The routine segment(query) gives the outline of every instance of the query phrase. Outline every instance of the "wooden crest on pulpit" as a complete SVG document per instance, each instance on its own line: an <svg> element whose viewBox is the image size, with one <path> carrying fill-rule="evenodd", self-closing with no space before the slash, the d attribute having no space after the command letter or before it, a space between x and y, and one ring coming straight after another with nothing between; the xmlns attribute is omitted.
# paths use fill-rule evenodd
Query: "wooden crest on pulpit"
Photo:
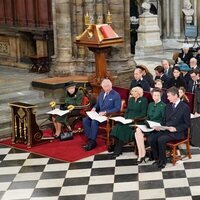
<svg viewBox="0 0 200 200"><path fill-rule="evenodd" d="M95 85L99 85L101 81L105 78L110 78L111 80L113 79L111 75L107 72L107 64L105 56L106 51L111 47L116 45L119 44L123 43L123 39L114 31L110 25L106 24L90 24L84 32L80 35L76 37L76 44L79 46L87 46L90 51L94 52L95 58L95 63L96 71L94 76L91 76L90 81L93 86Z"/></svg>

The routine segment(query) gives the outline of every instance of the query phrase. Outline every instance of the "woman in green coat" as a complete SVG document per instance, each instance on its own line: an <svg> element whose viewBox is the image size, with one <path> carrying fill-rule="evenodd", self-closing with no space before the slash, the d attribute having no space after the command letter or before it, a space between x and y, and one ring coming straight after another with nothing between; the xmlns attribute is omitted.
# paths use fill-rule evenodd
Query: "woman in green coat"
<svg viewBox="0 0 200 200"><path fill-rule="evenodd" d="M152 121L161 123L164 119L165 113L165 104L161 101L162 91L158 88L154 88L151 93L154 101L149 104L147 112L147 119ZM145 155L146 153L144 141L144 136L148 137L149 134L151 134L151 132L144 132L144 134L140 128L137 128L135 133L135 137L138 149L138 163L143 163L141 162L145 161Z"/></svg>
<svg viewBox="0 0 200 200"><path fill-rule="evenodd" d="M82 91L78 90L75 83L72 81L69 82L65 84L66 95L64 104L62 105L60 109L70 109L68 108L70 105L75 106L80 106L82 102L83 96L84 96ZM68 118L68 115L72 116L76 116L80 113L76 113L81 111L77 110L72 110L71 112L66 114L62 116L57 116L57 115L52 117L52 120L56 131L54 137L54 138L58 138L61 132L61 127L63 122L64 124Z"/></svg>
<svg viewBox="0 0 200 200"><path fill-rule="evenodd" d="M129 98L128 106L124 115L125 118L128 119L132 119L144 117L146 116L147 106L148 103L146 98L143 97L143 89L140 87L135 87L133 88L132 88L130 93L131 95L130 100ZM123 144L133 140L133 128L131 127L127 124L117 123L112 130L111 135L114 136L115 140L115 143L114 152L111 156L111 158L115 158L122 154L122 150Z"/></svg>

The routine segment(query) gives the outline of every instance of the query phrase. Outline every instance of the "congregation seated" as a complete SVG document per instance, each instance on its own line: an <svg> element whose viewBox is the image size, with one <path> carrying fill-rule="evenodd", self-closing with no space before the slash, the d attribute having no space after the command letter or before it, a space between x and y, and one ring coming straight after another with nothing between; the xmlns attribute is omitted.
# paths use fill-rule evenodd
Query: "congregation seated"
<svg viewBox="0 0 200 200"><path fill-rule="evenodd" d="M191 68L185 63L179 63L178 66L180 70L184 81L185 81L186 87L187 89L188 84L191 79L190 74Z"/></svg>
<svg viewBox="0 0 200 200"><path fill-rule="evenodd" d="M190 73L191 79L188 83L187 90L187 92L193 93L197 93L195 92L200 90L199 86L200 80L199 71L196 70L192 70Z"/></svg>
<svg viewBox="0 0 200 200"><path fill-rule="evenodd" d="M180 58L176 60L176 63L180 61L178 60L180 59L181 60L185 63L189 65L189 63L190 59L194 56L193 55L192 51L190 47L192 46L186 43L184 43L181 50L181 54L180 52L178 57Z"/></svg>
<svg viewBox="0 0 200 200"><path fill-rule="evenodd" d="M84 95L82 91L78 90L77 86L76 88L76 83L72 81L65 83L65 88L66 94L64 104L61 104L60 107L61 110L65 110L73 108L73 106L80 106L82 102L83 98ZM55 115L52 116L52 120L55 128L55 131L54 138L59 138L61 131L62 124L66 122L68 120L69 116L76 116L80 114L80 110L73 109L71 112L61 116ZM49 104L53 104L56 102L52 102Z"/></svg>
<svg viewBox="0 0 200 200"><path fill-rule="evenodd" d="M186 104L180 100L178 90L176 87L172 87L167 90L167 96L170 103L166 105L165 119L163 123L161 123L162 125L167 126L166 130L163 131L158 128L155 127L155 131L151 134L149 135L148 140L150 146L153 154L153 157L155 161L153 164L155 166L159 169L161 169L165 168L167 162L166 161L166 146L167 142L172 141L183 139L186 137L188 129L190 126L190 110L187 104Z"/></svg>
<svg viewBox="0 0 200 200"><path fill-rule="evenodd" d="M163 66L158 65L158 67L157 65L154 69L155 73L155 80L160 79L162 82L162 88L167 88L169 80L168 76L164 73L165 71Z"/></svg>
<svg viewBox="0 0 200 200"><path fill-rule="evenodd" d="M136 68L138 68L142 70L142 77L148 82L150 87L153 88L154 87L154 83L153 76L149 71L147 67L144 65L137 65Z"/></svg>
<svg viewBox="0 0 200 200"><path fill-rule="evenodd" d="M165 59L161 61L161 65L164 69L164 73L167 77L169 79L173 76L172 73L172 68L171 68L168 60Z"/></svg>
<svg viewBox="0 0 200 200"><path fill-rule="evenodd" d="M186 91L184 87L181 87L178 89L179 95L180 100L184 102L189 105L189 99L186 94Z"/></svg>
<svg viewBox="0 0 200 200"><path fill-rule="evenodd" d="M200 66L200 48L199 46L196 50L197 52L195 56L195 57L197 61L197 65Z"/></svg>
<svg viewBox="0 0 200 200"><path fill-rule="evenodd" d="M186 85L186 84L181 74L180 68L177 66L176 65L173 69L173 75L170 79L168 85L167 89L168 88L172 87L174 86L178 88L181 87L187 88Z"/></svg>
<svg viewBox="0 0 200 200"><path fill-rule="evenodd" d="M140 87L135 87L131 89L130 94L131 95L129 99L127 108L125 112L124 117L127 119L132 119L133 121L137 119L137 118L141 118L146 116L147 107L148 103L147 99L144 97L143 96L143 89ZM111 158L115 158L122 154L122 148L124 144L129 142L133 140L133 129L127 124L117 123L114 127L111 132L111 136L115 137L114 138L114 146L115 144L113 155L112 153Z"/></svg>
<svg viewBox="0 0 200 200"><path fill-rule="evenodd" d="M91 111L95 111L101 115L101 116L106 115L110 113L117 112L119 112L121 107L121 99L119 93L112 89L112 82L108 79L104 79L101 84L103 90L99 95L96 103L92 109ZM85 151L89 151L93 149L97 146L96 140L98 132L99 126L99 122L95 120L93 120L87 116L83 120L83 126L85 135L87 139L87 143L83 146L83 148Z"/></svg>
<svg viewBox="0 0 200 200"><path fill-rule="evenodd" d="M143 78L143 74L141 69L140 68L136 68L134 71L134 78L131 82L130 87L131 90L134 86L135 87L139 86L140 87L145 91L150 91L150 86L147 80Z"/></svg>
<svg viewBox="0 0 200 200"><path fill-rule="evenodd" d="M198 66L197 59L193 57L194 58L191 58L189 62L189 66L193 71L193 69L198 71L199 73L200 71L200 67Z"/></svg>
<svg viewBox="0 0 200 200"><path fill-rule="evenodd" d="M165 115L165 107L166 105L161 101L162 91L162 90L158 88L154 88L151 92L152 98L153 98L153 102L149 103L147 112L147 116L146 119L152 121L161 123L164 119ZM138 157L137 162L140 163L145 162L146 154L144 139L144 135L146 137L152 133L150 132L142 132L142 130L138 127L135 132L135 138L137 146L138 152Z"/></svg>

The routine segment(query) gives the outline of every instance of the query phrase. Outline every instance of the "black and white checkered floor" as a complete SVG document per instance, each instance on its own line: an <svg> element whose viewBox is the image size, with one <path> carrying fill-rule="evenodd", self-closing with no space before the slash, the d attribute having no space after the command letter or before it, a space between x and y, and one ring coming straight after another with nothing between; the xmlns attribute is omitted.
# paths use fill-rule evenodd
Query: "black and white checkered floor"
<svg viewBox="0 0 200 200"><path fill-rule="evenodd" d="M138 165L136 163L136 156L130 151L130 147L124 149L126 152L115 160L111 160L106 152L72 163L63 162L12 148L0 145L0 199L5 200L15 199L24 200L113 200L122 200L155 199L180 200L200 200L200 149L192 149L192 159L186 159L173 166L169 163L162 171L151 165L150 161L146 163Z"/></svg>

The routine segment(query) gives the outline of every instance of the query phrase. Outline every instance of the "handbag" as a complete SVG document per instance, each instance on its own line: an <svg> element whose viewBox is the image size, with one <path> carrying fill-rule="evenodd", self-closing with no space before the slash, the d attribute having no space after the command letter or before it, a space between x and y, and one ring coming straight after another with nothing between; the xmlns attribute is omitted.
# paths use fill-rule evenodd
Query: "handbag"
<svg viewBox="0 0 200 200"><path fill-rule="evenodd" d="M60 140L62 141L66 140L70 140L73 139L73 133L71 132L62 132L60 135Z"/></svg>

